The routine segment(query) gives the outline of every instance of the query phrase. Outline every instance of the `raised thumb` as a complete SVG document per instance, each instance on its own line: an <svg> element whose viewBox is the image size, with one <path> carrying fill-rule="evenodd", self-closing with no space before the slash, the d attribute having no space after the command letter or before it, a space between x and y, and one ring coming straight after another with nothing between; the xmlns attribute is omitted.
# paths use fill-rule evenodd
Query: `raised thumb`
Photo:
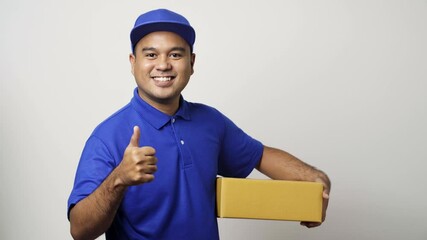
<svg viewBox="0 0 427 240"><path fill-rule="evenodd" d="M140 131L139 127L138 126L134 126L133 130L133 134L132 135L128 146L133 147L139 147Z"/></svg>

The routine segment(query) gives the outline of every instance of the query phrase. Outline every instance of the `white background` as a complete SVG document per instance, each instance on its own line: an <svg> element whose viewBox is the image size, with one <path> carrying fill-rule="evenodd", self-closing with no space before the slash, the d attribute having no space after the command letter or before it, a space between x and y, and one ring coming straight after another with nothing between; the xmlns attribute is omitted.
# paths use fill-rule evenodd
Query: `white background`
<svg viewBox="0 0 427 240"><path fill-rule="evenodd" d="M328 173L333 183L327 221L317 229L305 229L295 222L219 219L221 239L427 239L425 220L427 213L426 169L427 159L427 0L403 0L322 1L312 0L272 1L131 1L96 0L92 1L17 0L10 1L0 0L0 65L1 81L0 96L1 112L0 155L0 239L71 239L66 212L66 202L72 187L75 170L85 141L96 125L130 100L135 83L129 69L128 56L130 50L129 33L139 13L165 6L186 16L197 31L195 74L183 94L187 100L212 105L224 113L248 133L268 145L284 149ZM250 177L263 178L259 173L253 173Z"/></svg>

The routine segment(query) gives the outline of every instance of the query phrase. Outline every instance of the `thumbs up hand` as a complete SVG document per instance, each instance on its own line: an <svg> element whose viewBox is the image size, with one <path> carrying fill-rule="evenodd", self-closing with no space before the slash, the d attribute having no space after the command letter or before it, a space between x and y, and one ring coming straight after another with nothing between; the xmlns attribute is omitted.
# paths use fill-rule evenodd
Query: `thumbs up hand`
<svg viewBox="0 0 427 240"><path fill-rule="evenodd" d="M117 167L115 171L118 177L117 180L125 186L131 186L150 182L155 179L153 174L157 171L157 159L155 155L155 149L149 146L139 147L139 141L141 133L139 128L135 125L129 144L125 150L123 158L121 163Z"/></svg>

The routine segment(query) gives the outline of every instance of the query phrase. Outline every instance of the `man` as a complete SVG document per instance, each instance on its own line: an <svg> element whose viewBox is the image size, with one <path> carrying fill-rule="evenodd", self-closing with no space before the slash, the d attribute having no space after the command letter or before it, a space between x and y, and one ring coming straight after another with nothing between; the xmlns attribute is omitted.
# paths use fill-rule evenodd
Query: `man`
<svg viewBox="0 0 427 240"><path fill-rule="evenodd" d="M99 125L89 138L83 151L77 171L74 187L68 202L68 214L71 225L71 234L76 239L93 239L106 232L106 239L219 239L215 208L215 182L217 175L244 178L255 168L273 179L316 181L324 185L324 217L329 197L330 183L326 174L306 164L284 151L264 146L258 141L247 135L232 122L218 111L205 105L186 102L181 95L193 72L195 57L193 46L195 39L195 31L183 16L165 9L159 9L142 14L137 20L131 34L132 52L129 58L137 85L131 102ZM308 227L320 226L320 223L301 223Z"/></svg>

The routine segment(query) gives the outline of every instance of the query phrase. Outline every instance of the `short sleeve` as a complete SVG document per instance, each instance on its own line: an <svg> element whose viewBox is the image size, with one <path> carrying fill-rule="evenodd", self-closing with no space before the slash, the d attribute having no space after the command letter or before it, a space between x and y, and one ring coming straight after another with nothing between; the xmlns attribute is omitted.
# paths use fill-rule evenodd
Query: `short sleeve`
<svg viewBox="0 0 427 240"><path fill-rule="evenodd" d="M223 115L225 125L224 128L224 132L221 147L218 170L218 174L225 177L233 177L242 178L247 177L258 164L262 156L263 151L263 147L262 143L248 135L238 127L229 119Z"/></svg>
<svg viewBox="0 0 427 240"><path fill-rule="evenodd" d="M69 217L69 212L73 206L96 190L99 186L111 172L115 167L114 161L106 145L98 138L94 136L91 136L86 143L83 151L81 157L77 170L75 179L73 189L68 200L68 219Z"/></svg>

